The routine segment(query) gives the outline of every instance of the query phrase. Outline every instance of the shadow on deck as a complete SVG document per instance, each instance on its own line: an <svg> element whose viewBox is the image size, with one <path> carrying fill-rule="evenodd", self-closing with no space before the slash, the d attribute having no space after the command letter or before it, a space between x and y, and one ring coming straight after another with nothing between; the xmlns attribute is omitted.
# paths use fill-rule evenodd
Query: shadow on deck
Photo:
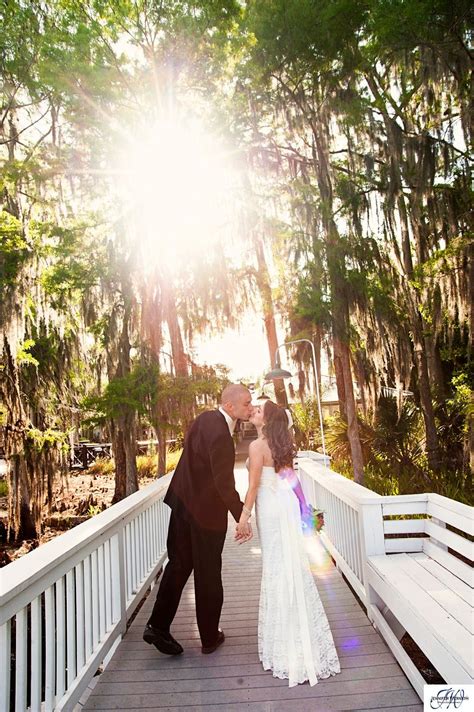
<svg viewBox="0 0 474 712"><path fill-rule="evenodd" d="M194 611L194 595L192 579L187 583L172 630L185 649L184 654L177 657L167 657L142 641L142 633L154 602L155 592L150 595L138 614L105 671L96 679L97 683L83 706L83 710L135 710L241 712L328 712L332 710L385 710L405 712L423 709L419 698L383 640L374 629L354 596L316 536L309 545L315 578L332 630L342 669L341 673L312 687L307 683L290 689L287 681L274 678L262 669L257 652L257 623L261 568L261 557L257 533L249 544L239 546L233 542L234 525L231 520L224 550L223 571L225 598L221 621L226 637L224 645L211 655L202 656ZM239 466L236 475L240 491L246 486Z"/></svg>

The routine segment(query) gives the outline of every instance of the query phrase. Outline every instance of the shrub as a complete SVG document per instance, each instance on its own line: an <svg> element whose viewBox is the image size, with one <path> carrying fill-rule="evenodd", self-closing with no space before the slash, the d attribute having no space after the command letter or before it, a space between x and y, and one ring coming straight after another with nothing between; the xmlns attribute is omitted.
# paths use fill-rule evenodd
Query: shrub
<svg viewBox="0 0 474 712"><path fill-rule="evenodd" d="M97 475L101 476L113 474L115 470L115 464L113 458L99 458L94 461L94 463L88 467L85 474Z"/></svg>
<svg viewBox="0 0 474 712"><path fill-rule="evenodd" d="M294 422L295 439L296 445L299 450L317 449L321 443L320 423L318 405L316 399L308 399L303 403L294 403L291 408Z"/></svg>
<svg viewBox="0 0 474 712"><path fill-rule="evenodd" d="M142 455L137 457L137 470L139 479L146 478L155 478L157 475L157 471L158 457L156 453L152 455ZM182 449L175 450L169 451L168 450L166 460L166 474L174 470L181 455Z"/></svg>
<svg viewBox="0 0 474 712"><path fill-rule="evenodd" d="M168 473L175 469L180 458L182 452L182 448L178 448L180 449L173 450L167 453L166 464L166 473Z"/></svg>
<svg viewBox="0 0 474 712"><path fill-rule="evenodd" d="M137 471L138 479L147 478L152 478L156 477L157 469L157 455L139 455L137 458Z"/></svg>

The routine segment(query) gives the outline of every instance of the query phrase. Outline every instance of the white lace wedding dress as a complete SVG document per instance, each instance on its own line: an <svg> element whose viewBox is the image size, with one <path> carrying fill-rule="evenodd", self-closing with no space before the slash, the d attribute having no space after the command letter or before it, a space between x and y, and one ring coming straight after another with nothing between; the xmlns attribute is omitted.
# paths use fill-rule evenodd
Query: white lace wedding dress
<svg viewBox="0 0 474 712"><path fill-rule="evenodd" d="M311 685L317 684L318 678L326 678L340 672L340 666L329 625L312 575L304 541L298 500L287 480L279 476L273 467L263 466L256 504L257 525L261 544L263 565L258 624L258 645L259 657L265 670L272 670L274 677L288 679L290 687L308 680Z"/></svg>

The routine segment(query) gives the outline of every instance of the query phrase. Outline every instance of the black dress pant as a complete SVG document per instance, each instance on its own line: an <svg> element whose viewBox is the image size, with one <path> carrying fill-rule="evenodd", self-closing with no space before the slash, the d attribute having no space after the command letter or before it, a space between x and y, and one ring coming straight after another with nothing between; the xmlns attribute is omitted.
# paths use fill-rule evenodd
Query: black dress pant
<svg viewBox="0 0 474 712"><path fill-rule="evenodd" d="M183 516L172 511L168 530L167 545L169 561L165 568L152 613L148 622L154 627L168 633L177 610L183 589L193 569L194 577L197 623L203 646L211 646L216 642L223 600L223 589L221 576L222 562L222 553L226 532L205 530Z"/></svg>

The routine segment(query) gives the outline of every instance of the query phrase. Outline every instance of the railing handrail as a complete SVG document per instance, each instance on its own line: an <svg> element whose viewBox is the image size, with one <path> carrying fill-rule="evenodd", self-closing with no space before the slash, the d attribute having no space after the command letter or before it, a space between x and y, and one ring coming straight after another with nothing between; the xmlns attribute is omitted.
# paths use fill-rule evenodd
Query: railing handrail
<svg viewBox="0 0 474 712"><path fill-rule="evenodd" d="M400 495L380 495L329 469L317 458L300 452L298 463L309 499L313 505L325 510L326 527L321 533L321 539L341 570L346 576L364 604L368 607L367 557L402 551L417 551L422 549L424 542L440 539L462 553L467 553L466 539L455 533L445 532L446 523L470 535L474 529L474 508L434 493L427 493ZM399 525L385 518L407 514ZM413 514L425 516L423 520L413 520ZM386 533L401 534L401 537L386 537ZM424 539L417 538L421 532L426 535ZM417 536L405 536L413 533Z"/></svg>
<svg viewBox="0 0 474 712"><path fill-rule="evenodd" d="M166 535L170 511L163 501L172 474L162 478L7 566L1 571L0 622L0 709L9 709L11 681L17 709L43 709L47 712L73 709L101 663L106 662L126 630L127 623L166 560Z"/></svg>
<svg viewBox="0 0 474 712"><path fill-rule="evenodd" d="M398 495L381 495L327 468L316 460L304 456L299 458L300 465L304 463L304 469L322 485L331 484L331 489L339 494L344 495L344 500L352 500L353 504L389 504L419 502L432 502L474 521L474 508L466 504L432 492Z"/></svg>
<svg viewBox="0 0 474 712"><path fill-rule="evenodd" d="M64 572L70 569L70 560L100 538L111 534L115 528L121 527L144 507L148 505L151 499L159 499L171 478L171 473L161 478L70 530L58 536L1 569L0 582L0 626L17 611L11 611L11 606L6 610L6 604L15 599L15 609L20 610L24 604L20 599L20 594L31 588L41 579L43 590L46 586L44 580L50 572L52 581L56 580L62 574L58 570L64 563Z"/></svg>
<svg viewBox="0 0 474 712"><path fill-rule="evenodd" d="M323 486L331 483L331 491L337 491L337 494L345 501L352 506L364 503L364 504L375 503L380 504L383 496L345 477L334 471L327 468L322 464L314 459L300 456L298 460L300 468L304 465L305 471Z"/></svg>

